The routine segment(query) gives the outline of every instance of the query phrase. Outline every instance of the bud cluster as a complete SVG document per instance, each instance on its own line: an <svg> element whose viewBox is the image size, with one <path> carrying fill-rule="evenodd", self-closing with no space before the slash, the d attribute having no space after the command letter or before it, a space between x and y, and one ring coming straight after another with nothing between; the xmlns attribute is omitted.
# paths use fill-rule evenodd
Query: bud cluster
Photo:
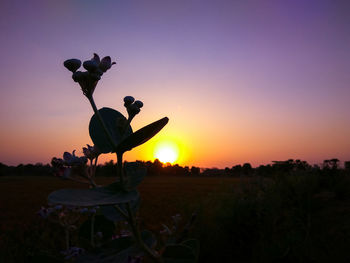
<svg viewBox="0 0 350 263"><path fill-rule="evenodd" d="M75 82L78 82L82 89L84 95L90 98L93 93L98 81L100 80L102 75L116 63L111 61L111 57L107 56L101 59L95 52L92 59L83 62L83 67L87 70L83 72L81 71L77 71L81 66L82 62L78 59L71 59L64 61L64 65L67 69L73 73L72 77Z"/></svg>
<svg viewBox="0 0 350 263"><path fill-rule="evenodd" d="M141 111L140 110L143 106L143 102L142 102L138 100L134 101L136 100L131 96L126 96L124 99L124 106L126 107L129 117L130 120L137 114Z"/></svg>

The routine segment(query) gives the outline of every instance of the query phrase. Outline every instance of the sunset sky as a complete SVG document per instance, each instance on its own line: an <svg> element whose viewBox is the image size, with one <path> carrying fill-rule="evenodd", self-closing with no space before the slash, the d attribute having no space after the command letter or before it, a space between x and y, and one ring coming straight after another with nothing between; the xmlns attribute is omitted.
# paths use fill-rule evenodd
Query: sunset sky
<svg viewBox="0 0 350 263"><path fill-rule="evenodd" d="M94 93L97 107L110 107L125 113L122 100L124 96L131 95L144 102L144 107L132 124L134 130L165 116L169 117L169 123L155 138L125 155L128 161L154 159L154 149L157 143L167 141L177 145L179 152L178 162L182 165L194 165L202 167L230 167L238 163L249 162L254 166L269 163L273 160L300 159L313 163L336 157L343 161L350 159L350 1L261 0L193 1L188 0L106 1L30 1L2 0L0 4L1 56L0 86L1 90L0 135L0 162L10 165L22 163L50 162L52 156L61 157L64 151L76 150L80 156L82 147L91 142L87 127L93 112L88 101L83 95L78 84L73 82L70 72L63 67L63 61L70 58L90 59L95 51L102 57L109 55L118 63L103 76ZM112 157L106 155L102 161Z"/></svg>

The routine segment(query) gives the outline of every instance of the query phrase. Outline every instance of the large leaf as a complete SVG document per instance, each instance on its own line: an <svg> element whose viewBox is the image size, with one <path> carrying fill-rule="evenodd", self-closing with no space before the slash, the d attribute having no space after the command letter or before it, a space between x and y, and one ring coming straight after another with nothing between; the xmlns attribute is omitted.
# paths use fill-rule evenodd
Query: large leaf
<svg viewBox="0 0 350 263"><path fill-rule="evenodd" d="M51 193L48 197L48 202L51 204L60 204L70 206L79 206L84 207L93 206L108 205L125 203L139 199L139 194L136 190L127 192L123 191L119 183L114 183L105 187L100 187L89 189L64 189L55 191Z"/></svg>
<svg viewBox="0 0 350 263"><path fill-rule="evenodd" d="M154 136L168 123L169 119L165 117L144 127L133 133L123 140L122 141L117 147L117 152L122 153L123 153L132 149L133 148L138 146L144 143L150 139Z"/></svg>
<svg viewBox="0 0 350 263"><path fill-rule="evenodd" d="M115 144L117 145L126 137L132 134L132 129L130 125L129 125L123 130L125 122L127 121L125 117L119 112L113 109L104 107L105 108L100 109L99 112L108 130L112 137ZM102 153L106 153L113 152L113 147L110 142L96 114L94 114L90 120L89 129L90 137L94 143Z"/></svg>
<svg viewBox="0 0 350 263"><path fill-rule="evenodd" d="M192 263L196 262L196 256L191 248L187 246L183 245L167 245L162 255L163 259L164 259L164 263Z"/></svg>

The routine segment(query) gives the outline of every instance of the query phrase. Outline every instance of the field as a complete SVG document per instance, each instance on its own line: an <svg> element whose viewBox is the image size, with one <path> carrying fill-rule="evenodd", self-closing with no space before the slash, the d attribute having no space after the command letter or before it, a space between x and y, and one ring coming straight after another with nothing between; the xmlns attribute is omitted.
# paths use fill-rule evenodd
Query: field
<svg viewBox="0 0 350 263"><path fill-rule="evenodd" d="M348 252L350 241L350 209L348 179L339 179L339 182L323 184L318 178L310 176L276 181L270 179L261 181L256 178L200 177L148 176L139 188L142 199L140 214L142 226L158 234L164 224L171 224L171 216L181 214L184 224L195 210L199 214L196 223L190 235L200 240L201 244L200 262L230 262L234 260L238 262L322 262L345 262L350 259ZM66 188L82 188L80 184L69 181L63 181L53 177L14 176L10 177L0 177L1 212L0 217L0 262L30 262L30 257L41 251L51 252L55 249L59 251L64 249L61 230L51 231L52 226L36 214L40 207L46 205L46 199L49 193L57 189ZM108 184L114 180L110 177L101 177L96 181L100 184Z"/></svg>

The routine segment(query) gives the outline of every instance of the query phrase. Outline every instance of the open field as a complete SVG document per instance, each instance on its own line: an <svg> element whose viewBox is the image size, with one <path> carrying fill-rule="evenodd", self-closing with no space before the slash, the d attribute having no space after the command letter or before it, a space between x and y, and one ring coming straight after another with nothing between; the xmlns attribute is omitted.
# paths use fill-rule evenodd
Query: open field
<svg viewBox="0 0 350 263"><path fill-rule="evenodd" d="M350 185L348 177L326 177L309 175L282 177L278 180L266 179L262 181L257 178L199 177L148 176L139 187L142 199L140 214L142 227L152 230L156 235L162 228L162 223L171 224L171 216L180 213L185 223L193 211L199 212L195 226L190 235L200 240L201 246L200 262L344 262L349 262L348 248L350 243ZM0 177L0 248L0 262L30 262L29 257L41 251L51 252L64 250L63 235L59 227L52 232L52 226L36 214L40 207L46 205L46 199L49 193L57 189L66 188L82 188L86 186L70 181L65 181L52 177L15 176L11 177ZM98 184L108 184L114 181L112 177L97 178Z"/></svg>
<svg viewBox="0 0 350 263"><path fill-rule="evenodd" d="M142 200L140 212L145 222L159 224L159 222L168 221L171 216L179 213L186 204L195 206L196 200L199 200L226 184L238 184L239 179L235 178L205 178L195 177L191 178L175 177L150 176L143 181L139 188ZM0 229L10 229L18 227L20 225L30 225L34 222L41 219L36 214L41 207L47 205L47 196L54 190L65 188L86 188L86 186L69 180L62 180L58 178L42 176L38 177L30 176L16 176L6 177L0 177L0 207L1 211L0 218ZM97 183L101 185L106 185L112 183L114 179L113 177L97 177ZM151 214L147 211L155 211Z"/></svg>

